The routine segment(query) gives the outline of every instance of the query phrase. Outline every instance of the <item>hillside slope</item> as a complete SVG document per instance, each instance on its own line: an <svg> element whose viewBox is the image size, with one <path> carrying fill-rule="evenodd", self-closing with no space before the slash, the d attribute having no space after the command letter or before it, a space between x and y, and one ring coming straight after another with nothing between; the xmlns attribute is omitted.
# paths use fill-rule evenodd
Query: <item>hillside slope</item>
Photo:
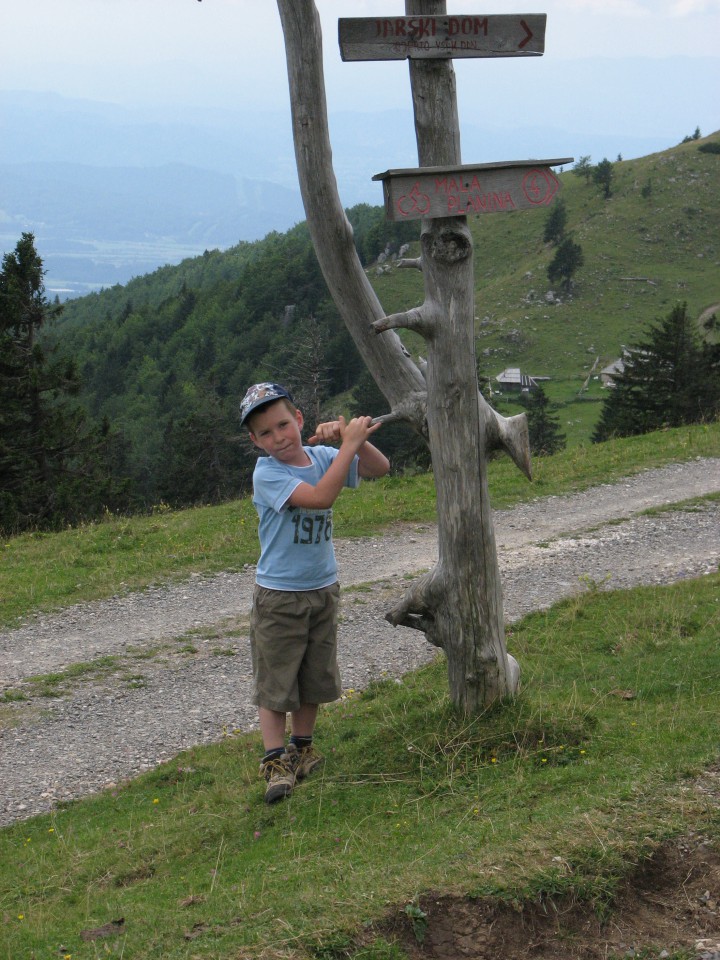
<svg viewBox="0 0 720 960"><path fill-rule="evenodd" d="M555 249L542 241L547 209L468 218L475 242L476 328L481 365L495 371L507 366L521 366L526 372L560 378L584 379L597 357L601 366L618 356L622 345L634 341L647 322L667 313L678 300L687 301L692 315L697 317L720 300L720 155L698 149L709 142L720 148L720 132L637 160L613 162L612 196L605 200L599 187L568 170L560 175L561 192L569 216L566 231L583 247L584 265L576 274L571 296L565 296L548 282L547 268ZM417 304L423 296L420 277L399 272L377 278L377 286L388 313Z"/></svg>
<svg viewBox="0 0 720 960"><path fill-rule="evenodd" d="M305 223L290 231L188 260L102 292L68 302L56 334L77 360L84 379L84 401L94 417L108 419L127 444L129 469L143 502L208 502L236 492L252 461L238 446L235 404L250 381L285 378L314 418L323 409L350 410L350 394L362 374L362 363L327 294ZM569 232L583 249L584 262L568 295L551 289L546 270L556 250L542 241L548 209L468 218L475 244L476 338L479 371L492 380L508 366L550 378L545 387L571 444L587 441L598 419L603 393L600 370L636 340L645 326L686 300L693 317L705 316L720 300L718 228L720 221L720 155L701 149L720 146L720 132L641 159L614 163L610 198L605 200L599 187L568 170L560 174ZM398 269L399 226L386 222L382 209L362 205L349 212L368 273L387 314L421 304L424 284L419 271ZM414 334L402 333L412 354L424 355L424 345ZM515 412L517 400L497 396L500 412ZM362 402L381 413L382 399L375 391ZM390 256L381 264L369 260L386 247ZM403 462L399 450L392 449L395 462ZM417 241L411 242L410 257L417 252Z"/></svg>
<svg viewBox="0 0 720 960"><path fill-rule="evenodd" d="M532 367L538 375L578 375L590 366L588 356L609 360L618 354L620 345L634 339L647 321L667 312L677 300L686 300L696 317L720 300L720 231L720 155L698 149L707 144L720 144L720 131L698 141L692 141L640 159L613 162L612 196L606 201L598 187L569 171L561 172L561 196L568 210L568 230L583 247L585 263L576 276L572 295L545 299L551 288L545 272L555 250L542 241L547 209L467 218L475 241L476 316L479 353L503 363ZM156 302L186 285L198 292L218 281L218 270L227 279L252 249L262 251L264 240L212 254L214 271L203 273L203 258L191 258L176 267L166 267L94 297L67 303L66 321L84 313L86 320L101 316L120 301ZM415 305L423 299L420 274L392 269L379 275L368 271L388 312Z"/></svg>

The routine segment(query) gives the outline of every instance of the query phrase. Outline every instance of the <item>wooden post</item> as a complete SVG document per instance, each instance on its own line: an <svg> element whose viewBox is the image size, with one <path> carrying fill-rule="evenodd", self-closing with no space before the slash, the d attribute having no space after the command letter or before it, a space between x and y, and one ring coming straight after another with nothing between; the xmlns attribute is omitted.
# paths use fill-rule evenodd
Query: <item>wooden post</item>
<svg viewBox="0 0 720 960"><path fill-rule="evenodd" d="M478 390L474 343L474 276L472 239L464 216L423 219L421 238L425 299L422 307L405 315L397 315L375 324L376 329L405 326L423 334L427 347L427 417L437 498L439 559L434 569L414 585L388 617L392 623L421 627L429 641L446 651L450 699L461 712L475 716L491 703L515 691L518 679L505 647L502 595L487 481L488 449L486 438L489 408ZM454 72L451 60L410 60L409 64L420 168L456 167L461 164L460 140ZM444 15L445 0L406 0L407 15Z"/></svg>
<svg viewBox="0 0 720 960"><path fill-rule="evenodd" d="M526 415L503 419L488 405L478 390L474 346L474 280L472 238L466 224L466 208L447 209L447 196L468 194L461 158L452 48L446 46L442 56L417 56L405 45L410 70L419 164L413 175L431 170L456 171L456 189L445 188L446 204L437 218L423 215L421 239L425 298L422 306L402 314L384 316L352 246L352 235L340 203L332 169L325 103L319 19L312 0L278 0L287 54L296 156L306 215L320 265L331 292L378 385L393 406L389 419L404 419L430 440L438 503L439 561L434 570L419 580L388 615L389 621L423 630L428 640L446 651L451 700L461 712L476 714L517 688L518 667L505 650L502 598L487 484L489 451L503 447L528 477L530 469ZM532 162L524 173L518 163L503 165L513 181L522 176L524 202L532 205L531 196L551 200L557 183L546 162ZM393 331L401 326L416 330L427 340L428 361L422 371L412 362ZM452 30L443 0L406 0L406 18L438 18ZM505 53L475 51L474 56L520 55L531 43L529 16L512 19L526 33L515 34ZM405 171L390 171L384 176L390 198ZM491 175L485 165L475 169L477 177ZM377 333L380 350L367 342ZM471 178L472 196L481 196ZM397 214L407 208L393 201ZM504 191L514 197L514 185ZM532 187L526 177L536 177Z"/></svg>

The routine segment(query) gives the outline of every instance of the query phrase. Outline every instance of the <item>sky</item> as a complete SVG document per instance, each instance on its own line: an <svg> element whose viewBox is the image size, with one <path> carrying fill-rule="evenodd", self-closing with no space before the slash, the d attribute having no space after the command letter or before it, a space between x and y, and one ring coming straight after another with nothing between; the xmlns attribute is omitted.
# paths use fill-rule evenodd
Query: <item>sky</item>
<svg viewBox="0 0 720 960"><path fill-rule="evenodd" d="M152 101L205 107L254 106L263 111L287 107L288 97L281 26L275 0L2 0L0 18L0 90L25 89L134 105ZM670 57L714 58L720 90L720 73L717 43L720 32L720 0L519 0L497 0L486 6L467 0L448 0L448 13L547 13L545 57L455 62L460 106L477 103L478 84L495 98L507 98L509 108L543 77L552 77L554 98L562 65L567 65L567 83L574 84L572 64L588 58L629 59L636 63L641 86L643 62ZM330 112L345 108L363 110L408 105L407 67L401 63L341 63L337 42L337 18L404 15L404 0L317 0L324 34L324 64ZM652 89L643 91L650 109L657 114L663 105L652 101ZM702 117L707 132L720 127L720 118ZM698 79L706 86L707 72ZM587 89L589 98L599 91Z"/></svg>
<svg viewBox="0 0 720 960"><path fill-rule="evenodd" d="M23 164L30 160L139 165L183 163L297 191L283 35L276 0L0 0L0 150L4 163ZM542 158L632 159L672 147L699 128L703 137L720 129L720 0L495 0L486 7L475 0L447 0L447 14L547 14L544 56L454 60L464 164ZM342 62L338 45L338 17L403 17L405 0L315 0L322 22L324 70L335 172L344 204L383 202L373 175L387 169L416 166L409 73L406 62ZM53 133L45 134L49 120L17 121L18 113L37 99L12 96L18 90L72 98L70 105L53 98L47 112L27 116L52 117ZM96 117L122 115L116 139L83 139ZM7 104L7 129L16 133L3 139L3 108ZM118 106L95 110L80 99ZM0 183L0 230L5 215ZM66 140L75 144L75 153L66 157ZM3 242L14 243L14 225ZM87 159L99 150L104 160Z"/></svg>

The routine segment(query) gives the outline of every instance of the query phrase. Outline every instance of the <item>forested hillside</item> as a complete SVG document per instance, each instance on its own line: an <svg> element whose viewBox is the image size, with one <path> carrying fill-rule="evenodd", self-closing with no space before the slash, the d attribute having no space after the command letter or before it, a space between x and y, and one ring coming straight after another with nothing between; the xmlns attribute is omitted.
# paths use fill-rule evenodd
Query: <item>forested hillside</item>
<svg viewBox="0 0 720 960"><path fill-rule="evenodd" d="M100 293L69 302L53 333L75 359L83 385L82 394L92 418L109 421L124 445L133 501L140 507L163 501L173 504L216 502L246 489L256 454L238 424L237 403L252 382L265 379L287 382L311 422L319 416L328 399L349 392L360 380L364 366L329 297L304 223L283 234L270 234L261 242L242 244L226 252L215 251ZM417 224L386 227L382 210L363 205L351 210L359 251L368 262L389 244L395 247L419 233Z"/></svg>
<svg viewBox="0 0 720 960"><path fill-rule="evenodd" d="M85 406L98 422L105 418L123 443L133 502L142 507L164 500L174 505L214 501L237 494L247 483L255 455L237 427L236 404L249 383L266 377L290 384L311 421L323 411L351 411L355 387L366 412L381 413L382 398L363 373L363 365L328 296L304 223L285 233L202 256L67 304L52 334L76 358ZM720 136L715 134L639 160L613 161L609 195L583 170L561 173L563 201L567 212L566 235L583 248L583 262L563 289L546 276L558 244L543 240L549 210L468 218L475 240L477 353L480 373L493 378L509 365L551 378L546 387L564 422L581 422L587 439L599 415L602 394L599 373L649 323L683 301L696 319L720 301L718 230L720 219ZM418 222L398 225L386 222L382 209L362 205L349 211L361 257L388 313L414 306L423 299L422 277L417 270L400 270L383 254L418 238ZM403 430L382 433L397 463L416 454L403 448ZM408 336L407 345L414 354L422 353L422 344Z"/></svg>

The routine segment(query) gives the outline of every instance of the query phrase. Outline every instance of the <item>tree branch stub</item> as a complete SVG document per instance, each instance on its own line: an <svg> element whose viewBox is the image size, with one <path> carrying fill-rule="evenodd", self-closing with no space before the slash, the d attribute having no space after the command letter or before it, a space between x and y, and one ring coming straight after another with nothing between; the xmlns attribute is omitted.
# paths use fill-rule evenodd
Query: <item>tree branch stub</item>
<svg viewBox="0 0 720 960"><path fill-rule="evenodd" d="M422 256L417 258L404 258L398 261L396 265L400 269L416 269L422 271L423 267Z"/></svg>

